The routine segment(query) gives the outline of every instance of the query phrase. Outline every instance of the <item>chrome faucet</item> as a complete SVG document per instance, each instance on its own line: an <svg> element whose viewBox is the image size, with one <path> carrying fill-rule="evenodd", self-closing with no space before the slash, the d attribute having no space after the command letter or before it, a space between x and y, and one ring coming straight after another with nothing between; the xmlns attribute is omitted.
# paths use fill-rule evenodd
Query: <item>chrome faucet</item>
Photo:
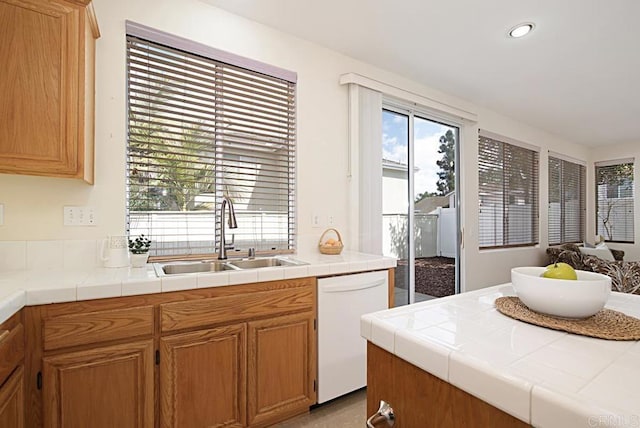
<svg viewBox="0 0 640 428"><path fill-rule="evenodd" d="M221 206L220 215L221 226L220 231L220 239L218 253L218 259L223 260L227 259L225 241L225 208L228 204L229 210L229 214L228 225L231 230L237 228L237 225L235 213L232 201L229 197L225 195L222 202Z"/></svg>

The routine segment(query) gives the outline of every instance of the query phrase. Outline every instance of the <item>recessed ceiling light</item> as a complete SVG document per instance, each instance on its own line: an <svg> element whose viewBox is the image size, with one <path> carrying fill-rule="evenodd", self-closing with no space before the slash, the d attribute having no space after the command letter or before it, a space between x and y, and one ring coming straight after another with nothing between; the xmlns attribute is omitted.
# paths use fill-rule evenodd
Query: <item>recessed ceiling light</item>
<svg viewBox="0 0 640 428"><path fill-rule="evenodd" d="M510 29L508 33L510 37L517 38L523 37L524 36L533 30L535 26L533 23L521 23Z"/></svg>

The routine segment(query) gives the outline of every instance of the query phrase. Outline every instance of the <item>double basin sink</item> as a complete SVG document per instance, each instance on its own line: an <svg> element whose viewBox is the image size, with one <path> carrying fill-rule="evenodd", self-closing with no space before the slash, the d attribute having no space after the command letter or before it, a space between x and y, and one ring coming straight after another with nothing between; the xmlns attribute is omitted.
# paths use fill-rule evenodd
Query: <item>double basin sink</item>
<svg viewBox="0 0 640 428"><path fill-rule="evenodd" d="M186 261L178 262L154 263L154 270L158 276L163 276L181 274L211 272L232 271L273 267L281 267L306 265L307 263L293 259L280 257L265 257L261 258L236 259L220 260Z"/></svg>

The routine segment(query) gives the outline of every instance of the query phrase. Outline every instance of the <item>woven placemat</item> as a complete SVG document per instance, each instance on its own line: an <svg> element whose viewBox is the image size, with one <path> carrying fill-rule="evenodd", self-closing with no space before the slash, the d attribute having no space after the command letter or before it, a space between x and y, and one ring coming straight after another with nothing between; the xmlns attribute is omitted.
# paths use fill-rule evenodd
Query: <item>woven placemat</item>
<svg viewBox="0 0 640 428"><path fill-rule="evenodd" d="M603 309L594 315L583 319L569 319L559 318L535 312L522 303L518 297L501 297L495 300L496 308L502 313L512 318L532 324L553 329L581 335L610 340L640 340L640 320L617 311L609 309Z"/></svg>

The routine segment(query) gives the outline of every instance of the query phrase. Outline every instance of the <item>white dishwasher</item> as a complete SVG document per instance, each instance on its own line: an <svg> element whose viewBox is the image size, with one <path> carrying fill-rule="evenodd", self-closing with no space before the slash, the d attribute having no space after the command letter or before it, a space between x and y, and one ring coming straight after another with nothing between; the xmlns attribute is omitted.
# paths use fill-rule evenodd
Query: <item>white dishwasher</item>
<svg viewBox="0 0 640 428"><path fill-rule="evenodd" d="M366 340L360 336L360 319L363 314L388 309L388 271L377 271L358 274L347 275L318 279L318 403L322 403L365 386L366 382Z"/></svg>

